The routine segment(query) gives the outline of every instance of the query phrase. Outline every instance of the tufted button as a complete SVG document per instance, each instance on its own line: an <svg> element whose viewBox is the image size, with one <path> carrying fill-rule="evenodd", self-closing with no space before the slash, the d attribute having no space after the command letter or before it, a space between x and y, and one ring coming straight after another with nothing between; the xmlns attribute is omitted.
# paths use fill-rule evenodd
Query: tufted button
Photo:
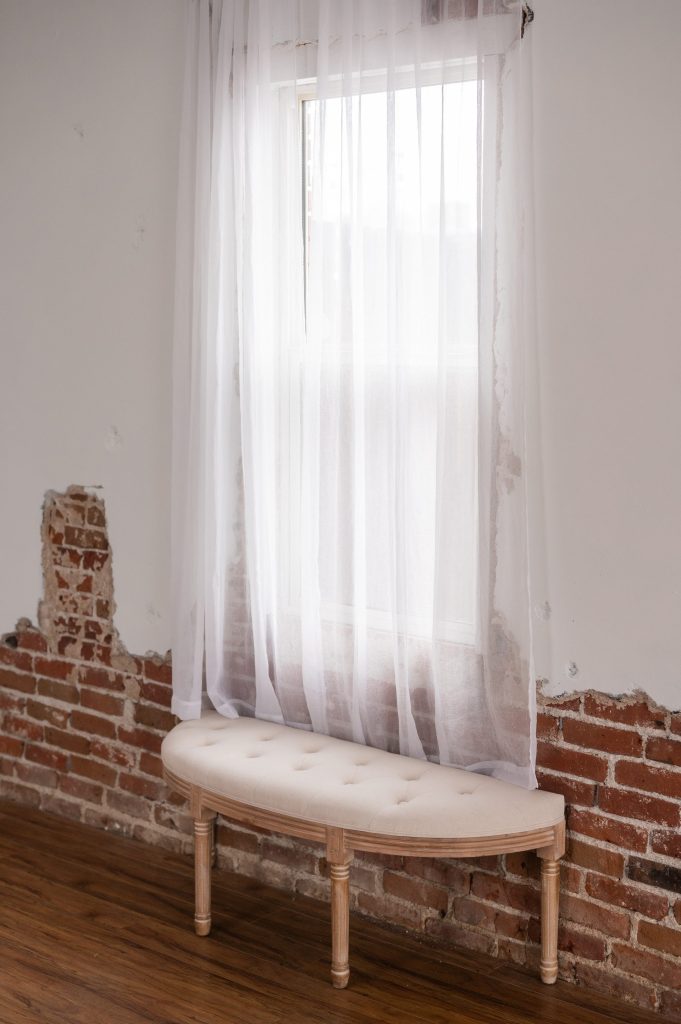
<svg viewBox="0 0 681 1024"><path fill-rule="evenodd" d="M258 758L262 756L263 755L259 752L249 752L246 756L249 758Z"/></svg>

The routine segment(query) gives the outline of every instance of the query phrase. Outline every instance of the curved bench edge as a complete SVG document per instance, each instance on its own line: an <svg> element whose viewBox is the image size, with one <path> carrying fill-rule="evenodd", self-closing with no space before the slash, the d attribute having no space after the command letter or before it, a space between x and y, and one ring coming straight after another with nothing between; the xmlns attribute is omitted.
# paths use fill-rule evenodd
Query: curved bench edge
<svg viewBox="0 0 681 1024"><path fill-rule="evenodd" d="M321 843L327 843L331 835L342 833L344 846L347 851L369 852L418 857L473 857L536 850L540 857L559 858L564 853L565 835L565 816L546 826L522 832L472 837L448 837L438 838L392 835L382 833L354 830L343 826L304 819L232 800L182 779L164 766L163 776L168 785L189 799L191 816L195 819L203 817L206 812L219 814L242 823Z"/></svg>

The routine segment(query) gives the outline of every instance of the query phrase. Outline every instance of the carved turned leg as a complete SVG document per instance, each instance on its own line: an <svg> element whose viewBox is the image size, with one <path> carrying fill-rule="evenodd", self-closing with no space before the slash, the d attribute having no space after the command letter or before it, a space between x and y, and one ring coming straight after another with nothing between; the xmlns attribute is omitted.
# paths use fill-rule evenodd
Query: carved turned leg
<svg viewBox="0 0 681 1024"><path fill-rule="evenodd" d="M211 879L212 839L214 828L215 815L205 812L202 816L194 819L195 856L195 930L197 935L204 936L209 934L211 926Z"/></svg>
<svg viewBox="0 0 681 1024"><path fill-rule="evenodd" d="M352 855L345 847L343 831L339 829L327 829L327 858L329 865L331 884L332 961L331 970L331 978L333 986L340 989L347 986L349 978L349 870Z"/></svg>
<svg viewBox="0 0 681 1024"><path fill-rule="evenodd" d="M557 948L558 932L558 920L560 877L560 860L544 858L541 862L541 951L540 972L541 980L547 984L555 983L558 973Z"/></svg>

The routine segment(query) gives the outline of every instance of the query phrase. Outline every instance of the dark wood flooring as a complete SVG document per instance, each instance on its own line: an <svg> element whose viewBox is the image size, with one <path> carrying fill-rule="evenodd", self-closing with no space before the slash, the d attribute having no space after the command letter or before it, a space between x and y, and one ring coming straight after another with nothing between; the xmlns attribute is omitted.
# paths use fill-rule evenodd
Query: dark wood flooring
<svg viewBox="0 0 681 1024"><path fill-rule="evenodd" d="M548 989L530 974L483 956L435 949L358 918L351 919L351 979L349 988L339 993L329 985L329 922L327 905L281 893L249 879L218 872L214 874L214 929L209 939L194 936L192 868L187 859L80 825L0 802L0 1024L314 1024L519 1024L526 1021L547 1024L643 1024L658 1019L564 983Z"/></svg>

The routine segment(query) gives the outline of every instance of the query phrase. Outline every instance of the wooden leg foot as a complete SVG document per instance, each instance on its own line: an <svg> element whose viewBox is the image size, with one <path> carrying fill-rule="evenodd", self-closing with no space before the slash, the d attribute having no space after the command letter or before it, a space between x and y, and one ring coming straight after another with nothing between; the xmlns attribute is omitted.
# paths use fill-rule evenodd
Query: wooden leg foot
<svg viewBox="0 0 681 1024"><path fill-rule="evenodd" d="M331 978L333 987L340 989L347 987L350 972L349 967L349 863L329 864L331 883L332 943L332 955Z"/></svg>
<svg viewBox="0 0 681 1024"><path fill-rule="evenodd" d="M194 819L195 859L195 930L197 935L204 936L210 934L211 924L211 859L212 839L214 824L214 816L207 818Z"/></svg>
<svg viewBox="0 0 681 1024"><path fill-rule="evenodd" d="M560 876L560 860L546 858L541 860L541 951L540 972L541 980L546 984L553 984L557 981L558 972L557 949Z"/></svg>

